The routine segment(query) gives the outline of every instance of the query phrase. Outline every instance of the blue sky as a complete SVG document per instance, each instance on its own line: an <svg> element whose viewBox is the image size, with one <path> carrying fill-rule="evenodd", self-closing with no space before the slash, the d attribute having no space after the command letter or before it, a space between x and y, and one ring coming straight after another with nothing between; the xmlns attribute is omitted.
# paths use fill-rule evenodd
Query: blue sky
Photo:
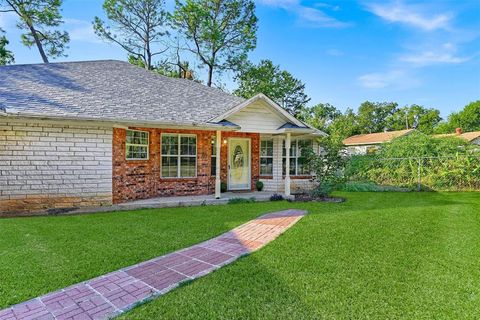
<svg viewBox="0 0 480 320"><path fill-rule="evenodd" d="M310 1L288 0L256 0L259 20L258 45L249 58L255 62L268 58L306 83L306 91L312 99L311 103L328 102L343 110L348 107L357 108L362 101L396 101L401 105L415 103L440 109L444 118L452 111L457 111L470 101L480 99L480 0L418 1ZM104 17L101 0L64 0L63 13L65 24L63 28L70 32L71 40L67 58L57 59L63 61L106 59L125 60L126 54L118 47L103 42L94 35L91 25L94 16ZM15 16L7 14L0 14L0 27L5 29L16 57L16 63L40 63L40 58L36 49L28 49L20 44L19 32L15 28ZM235 88L230 75L225 75L222 82L231 90ZM173 1L169 0L166 5L171 8Z"/></svg>

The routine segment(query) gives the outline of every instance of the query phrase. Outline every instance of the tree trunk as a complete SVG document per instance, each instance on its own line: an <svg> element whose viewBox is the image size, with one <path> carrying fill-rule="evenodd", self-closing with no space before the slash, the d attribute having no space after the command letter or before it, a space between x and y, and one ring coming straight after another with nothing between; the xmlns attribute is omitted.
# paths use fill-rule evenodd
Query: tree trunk
<svg viewBox="0 0 480 320"><path fill-rule="evenodd" d="M38 37L37 33L35 29L32 25L30 25L28 26L32 35L34 39L40 54L44 63L49 63L48 57L46 55L44 51L43 46Z"/></svg>
<svg viewBox="0 0 480 320"><path fill-rule="evenodd" d="M209 64L208 69L208 79L207 86L211 87L212 86L213 70L213 66L210 66Z"/></svg>

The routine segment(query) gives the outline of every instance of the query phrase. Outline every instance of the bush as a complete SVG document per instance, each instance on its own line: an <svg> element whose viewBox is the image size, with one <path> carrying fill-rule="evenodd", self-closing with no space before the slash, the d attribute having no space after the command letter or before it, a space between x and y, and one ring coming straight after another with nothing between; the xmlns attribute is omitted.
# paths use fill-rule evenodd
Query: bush
<svg viewBox="0 0 480 320"><path fill-rule="evenodd" d="M414 190L418 190L420 183L420 190L448 191L452 190L480 190L480 153L465 141L455 137L436 138L419 133L414 133L407 136L395 139L391 142L384 145L376 156L354 156L349 160L345 170L345 175L349 181L370 183L379 186L392 186Z"/></svg>
<svg viewBox="0 0 480 320"><path fill-rule="evenodd" d="M284 197L280 194L275 194L277 193L273 194L274 195L270 196L270 201L280 201L284 200Z"/></svg>
<svg viewBox="0 0 480 320"><path fill-rule="evenodd" d="M264 187L264 183L260 181L257 181L256 184L256 190L258 191L262 191Z"/></svg>
<svg viewBox="0 0 480 320"><path fill-rule="evenodd" d="M223 182L221 182L220 188L222 193L226 192L227 190L227 183Z"/></svg>

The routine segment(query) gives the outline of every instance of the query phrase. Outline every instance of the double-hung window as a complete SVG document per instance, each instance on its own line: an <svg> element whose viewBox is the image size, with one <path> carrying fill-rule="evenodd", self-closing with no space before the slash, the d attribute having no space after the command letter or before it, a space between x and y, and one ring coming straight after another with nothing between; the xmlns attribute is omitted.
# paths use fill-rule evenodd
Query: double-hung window
<svg viewBox="0 0 480 320"><path fill-rule="evenodd" d="M196 169L197 143L196 135L170 134L162 134L161 143L161 149L162 153L161 162L161 174L163 178L181 178L196 177Z"/></svg>
<svg viewBox="0 0 480 320"><path fill-rule="evenodd" d="M271 139L262 139L260 142L260 175L265 176L272 176L273 174L273 140Z"/></svg>
<svg viewBox="0 0 480 320"><path fill-rule="evenodd" d="M126 133L126 160L148 160L149 156L149 132L145 131L127 130Z"/></svg>
<svg viewBox="0 0 480 320"><path fill-rule="evenodd" d="M313 140L295 140L297 139L291 141L290 156L290 175L294 176L299 175L309 175L311 174L309 166L308 166L306 157L302 155L302 150L308 148L312 148L313 144ZM282 171L284 176L286 173L286 154L285 141L283 141L283 148L282 155L283 157L282 161L283 169Z"/></svg>

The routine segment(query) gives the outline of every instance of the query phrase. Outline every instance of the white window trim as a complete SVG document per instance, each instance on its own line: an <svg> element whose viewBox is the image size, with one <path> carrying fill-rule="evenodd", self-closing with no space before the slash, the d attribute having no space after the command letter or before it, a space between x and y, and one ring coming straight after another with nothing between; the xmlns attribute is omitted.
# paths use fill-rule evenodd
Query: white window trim
<svg viewBox="0 0 480 320"><path fill-rule="evenodd" d="M160 160L160 174L162 179L188 179L197 178L198 172L198 167L197 169L198 163L198 138L196 134L162 133L160 139L160 154L161 152ZM177 136L178 140L178 155L167 155L163 154L162 150L162 146L163 136ZM177 177L163 177L162 163L163 157L177 157ZM195 158L195 176L181 177L181 157L185 157ZM195 137L196 141L195 146L195 155L180 155L181 149L181 137Z"/></svg>
<svg viewBox="0 0 480 320"><path fill-rule="evenodd" d="M136 144L128 143L127 141L127 137L125 140L125 147L126 145L125 152L125 157L127 161L148 161L149 159L149 151L150 137L150 133L149 131L139 130L135 130L127 129L126 132L126 136L128 131L135 132L140 132L147 133L147 143L146 145L142 144ZM127 155L128 146L136 146L147 147L147 158L128 158Z"/></svg>
<svg viewBox="0 0 480 320"><path fill-rule="evenodd" d="M260 150L259 161L259 165L260 177L268 177L273 176L273 171L272 172L271 174L262 174L261 171L261 162L262 158L267 158L272 159L272 167L274 163L274 156L273 154L275 147L274 143L273 138L261 138L260 141ZM271 141L272 143L272 156L262 156L261 154L262 144L261 146L262 141ZM273 168L271 169L273 170Z"/></svg>
<svg viewBox="0 0 480 320"><path fill-rule="evenodd" d="M298 174L298 158L300 158L300 154L298 146L298 142L301 141L311 141L312 145L312 149L314 147L313 144L314 144L313 140L309 139L292 139L291 142L291 148L292 150L295 145L295 155L290 155L290 160L295 158L295 170L294 174L290 173L290 176L308 176L312 175L312 173L306 174ZM284 146L286 142L283 139L282 146L282 174L284 177L283 170L283 160L286 159L286 155L284 156L283 154Z"/></svg>

